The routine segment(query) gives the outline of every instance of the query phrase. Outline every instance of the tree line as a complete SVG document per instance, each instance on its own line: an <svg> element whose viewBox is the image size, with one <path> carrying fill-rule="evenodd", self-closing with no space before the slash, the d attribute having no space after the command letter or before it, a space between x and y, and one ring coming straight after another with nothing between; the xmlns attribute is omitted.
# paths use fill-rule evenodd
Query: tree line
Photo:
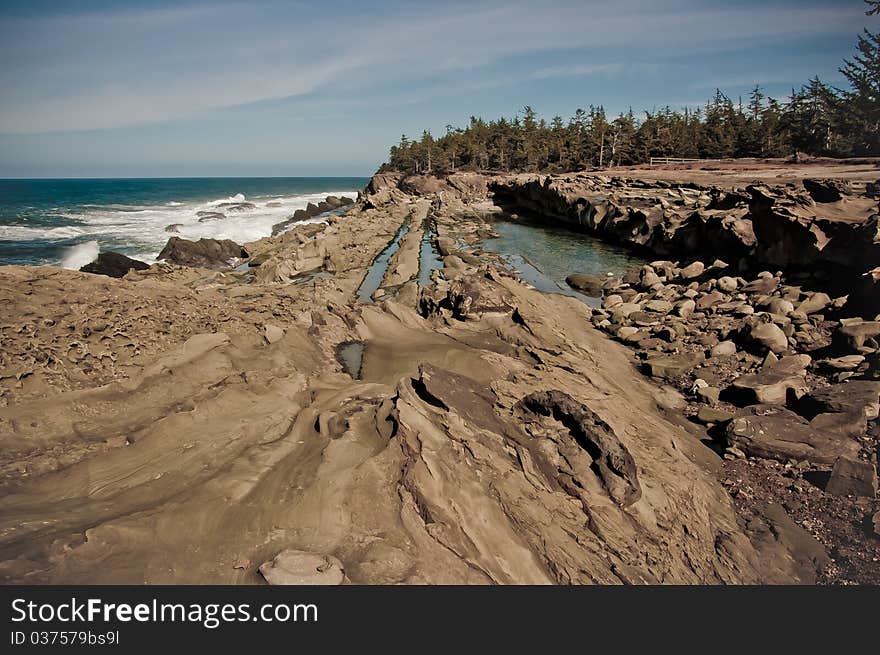
<svg viewBox="0 0 880 655"><path fill-rule="evenodd" d="M391 147L388 161L382 169L418 173L446 173L464 170L527 171L559 171L643 163L654 157L706 158L711 159L744 157L767 158L806 155L835 157L880 156L880 34L865 30L858 38L855 55L839 68L851 88L837 89L815 77L793 92L785 103L768 96L756 85L745 101L734 101L718 89L703 108L676 110L667 107L638 116L631 110L609 119L602 105L591 105L586 109L579 109L566 121L558 115L547 121L526 105L515 117L487 121L473 116L465 128L446 126L446 134L436 139L427 129L417 141L403 136L398 144ZM880 0L866 0L869 15L880 13Z"/></svg>

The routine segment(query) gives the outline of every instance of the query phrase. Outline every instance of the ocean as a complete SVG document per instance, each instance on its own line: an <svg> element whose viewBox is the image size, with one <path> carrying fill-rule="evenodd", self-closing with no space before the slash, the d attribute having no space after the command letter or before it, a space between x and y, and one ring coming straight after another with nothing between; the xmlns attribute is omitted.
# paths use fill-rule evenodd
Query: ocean
<svg viewBox="0 0 880 655"><path fill-rule="evenodd" d="M355 197L369 180L361 177L291 177L287 178L169 178L147 179L56 179L0 180L0 265L53 265L76 269L93 260L100 251L116 251L149 263L153 263L169 237L231 239L241 244L270 235L273 225L287 218L310 202L318 203L328 195ZM168 225L177 225L177 232L166 232ZM205 212L220 212L226 217L211 216ZM239 206L220 207L228 202Z"/></svg>

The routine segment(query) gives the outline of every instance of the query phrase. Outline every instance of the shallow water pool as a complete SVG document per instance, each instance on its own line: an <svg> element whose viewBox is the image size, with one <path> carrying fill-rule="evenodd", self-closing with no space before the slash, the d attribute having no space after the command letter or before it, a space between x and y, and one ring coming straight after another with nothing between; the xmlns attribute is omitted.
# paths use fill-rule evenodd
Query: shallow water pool
<svg viewBox="0 0 880 655"><path fill-rule="evenodd" d="M492 226L500 236L485 240L482 245L485 250L498 253L518 271L523 279L542 291L577 297L592 305L599 305L599 299L590 297L576 291L566 284L565 279L569 274L578 273L600 275L614 274L619 275L631 267L643 264L645 260L621 247L605 243L584 233L529 220L500 221Z"/></svg>

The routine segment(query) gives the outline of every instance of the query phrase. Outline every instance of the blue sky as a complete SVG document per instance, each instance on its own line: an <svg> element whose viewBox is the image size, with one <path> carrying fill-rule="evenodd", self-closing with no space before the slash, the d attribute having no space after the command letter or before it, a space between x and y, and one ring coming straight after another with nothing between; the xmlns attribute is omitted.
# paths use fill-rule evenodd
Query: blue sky
<svg viewBox="0 0 880 655"><path fill-rule="evenodd" d="M843 86L838 67L863 27L877 28L878 18L865 16L862 0L613 0L497 0L461 2L341 1L164 2L0 0L0 177L312 175L368 175L385 159L387 147L404 133L417 136L425 127L440 135L446 124L463 125L471 115L509 115L529 103L543 116L570 116L579 105L603 104L608 112L703 104L717 86L736 99L757 83L780 99L813 75Z"/></svg>

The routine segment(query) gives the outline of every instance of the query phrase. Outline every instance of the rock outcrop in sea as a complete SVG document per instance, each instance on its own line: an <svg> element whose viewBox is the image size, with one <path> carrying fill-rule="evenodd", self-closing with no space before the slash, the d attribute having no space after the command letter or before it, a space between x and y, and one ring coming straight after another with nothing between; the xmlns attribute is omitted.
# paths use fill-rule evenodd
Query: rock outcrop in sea
<svg viewBox="0 0 880 655"><path fill-rule="evenodd" d="M80 268L80 271L119 278L124 276L130 270L145 270L149 268L149 264L141 261L130 258L125 255L111 251L107 251L99 254L96 260Z"/></svg>

